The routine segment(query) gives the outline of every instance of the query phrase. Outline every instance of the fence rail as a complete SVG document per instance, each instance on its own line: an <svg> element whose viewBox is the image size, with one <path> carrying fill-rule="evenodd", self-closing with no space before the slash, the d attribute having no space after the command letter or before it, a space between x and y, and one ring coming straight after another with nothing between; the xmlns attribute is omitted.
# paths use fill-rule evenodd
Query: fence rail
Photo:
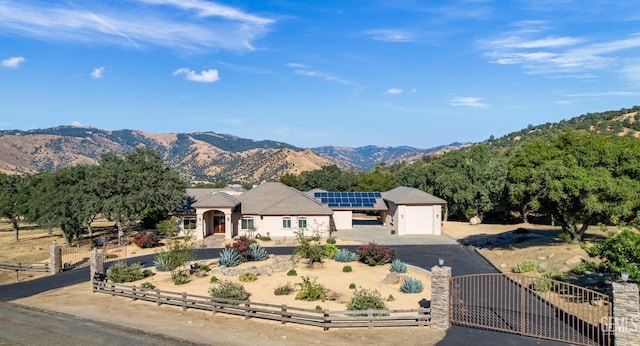
<svg viewBox="0 0 640 346"><path fill-rule="evenodd" d="M0 262L0 270L14 271L17 272L21 271L30 272L50 272L50 267L49 263L43 263L21 262Z"/></svg>
<svg viewBox="0 0 640 346"><path fill-rule="evenodd" d="M387 310L352 310L336 311L326 310L322 311L288 306L247 301L242 301L189 294L152 289L94 280L93 285L93 292L97 292L139 300L154 302L159 306L163 304L181 307L183 311L190 309L195 309L234 315L243 316L247 319L256 318L278 321L283 324L290 323L320 327L326 330L331 328L378 327L430 326L430 308Z"/></svg>

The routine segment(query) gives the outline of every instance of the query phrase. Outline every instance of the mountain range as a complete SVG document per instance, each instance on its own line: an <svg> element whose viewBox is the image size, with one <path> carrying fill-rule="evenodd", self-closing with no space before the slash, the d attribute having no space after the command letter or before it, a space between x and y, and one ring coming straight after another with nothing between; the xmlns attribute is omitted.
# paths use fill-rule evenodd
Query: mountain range
<svg viewBox="0 0 640 346"><path fill-rule="evenodd" d="M52 128L23 131L17 130L0 130L0 172L27 174L56 170L73 164L96 164L105 152L125 153L139 146L144 146L155 150L166 163L191 182L255 183L277 180L286 173L296 174L334 164L346 169L367 171L379 164L411 163L422 159L426 156L436 155L469 146L474 143L454 143L427 149L421 149L404 146L395 147L367 146L355 148L328 146L313 148L301 148L282 142L266 140L257 141L226 134L210 132L156 134L135 130L124 130L110 131L90 127L61 126ZM499 148L506 148L528 139L549 136L561 131L574 130L629 136L640 138L640 105L629 109L585 114L555 123L531 125L524 129L507 134L499 138L490 137L485 142Z"/></svg>
<svg viewBox="0 0 640 346"><path fill-rule="evenodd" d="M134 130L122 130L112 131L88 127L61 126L45 129L0 131L0 172L28 174L56 170L69 165L97 163L102 155L109 152L125 153L139 146L144 146L155 150L166 163L191 182L206 182L221 181L229 183L246 182L254 183L278 179L286 173L298 174L304 171L319 169L323 166L335 164L343 168L358 170L369 170L377 164L392 164L404 161L408 163L421 159L425 156L457 149L469 144L455 143L430 149L420 149L409 147L391 147L369 146L354 148L327 146L309 149L299 148L286 143L268 140L256 141L231 135L208 132L157 134Z"/></svg>

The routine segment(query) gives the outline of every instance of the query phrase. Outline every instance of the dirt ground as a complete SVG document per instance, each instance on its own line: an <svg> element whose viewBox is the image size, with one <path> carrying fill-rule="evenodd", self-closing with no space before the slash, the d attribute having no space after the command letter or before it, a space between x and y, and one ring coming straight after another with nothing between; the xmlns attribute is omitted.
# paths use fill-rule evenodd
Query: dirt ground
<svg viewBox="0 0 640 346"><path fill-rule="evenodd" d="M246 320L236 317L189 310L184 312L179 308L167 306L157 307L150 303L91 292L88 282L13 301L17 303L67 313L91 319L124 325L201 343L221 343L233 345L294 345L314 343L320 345L381 344L428 345L436 343L444 337L444 332L425 328L350 329L322 331L321 329L254 319ZM524 259L535 259L544 264L548 271L569 271L577 258L589 259L584 250L577 244L566 244L558 239L559 228L529 224L509 225L473 225L457 222L444 222L444 233L464 244L473 246L495 266L505 272L510 272L515 263ZM0 225L0 260L44 261L48 260L49 247L53 239L61 239L59 235L49 236L42 230L21 230L21 243L12 243L12 234L5 226ZM276 283L299 282L302 275L318 277L318 281L345 297L349 295L349 282L364 287L370 277L378 284L389 270L386 266L380 268L381 272L372 274L357 266L352 261L353 273L342 273L343 264L327 263L324 269L331 274L330 278L321 277L318 272L306 272L304 268L297 268L298 277L274 276ZM150 281L159 288L180 292L194 289L194 293L206 295L211 275L223 276L212 272L209 276L195 279L185 287L176 286L166 277L160 274L141 281ZM267 281L260 277L256 282L245 285L252 294L251 300L273 302L273 289L266 286ZM384 296L393 295L395 302L389 302L389 307L396 308L401 299L414 297L400 293L396 285L376 286ZM0 272L0 283L15 283L15 272ZM287 304L313 308L318 305L328 309L333 308L330 302L312 302L306 305L294 303ZM604 235L596 226L587 232L587 242ZM139 249L133 246L128 252L130 257L159 250L157 249ZM430 280L425 280L425 295L430 293ZM411 271L410 276L419 276L423 272ZM293 299L293 295L284 299Z"/></svg>

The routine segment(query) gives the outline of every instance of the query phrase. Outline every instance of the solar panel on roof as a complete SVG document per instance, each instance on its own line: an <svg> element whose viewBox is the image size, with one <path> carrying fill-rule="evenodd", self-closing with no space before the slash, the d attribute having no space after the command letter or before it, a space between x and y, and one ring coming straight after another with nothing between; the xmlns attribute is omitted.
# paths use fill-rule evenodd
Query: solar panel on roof
<svg viewBox="0 0 640 346"><path fill-rule="evenodd" d="M374 193L375 197L380 198L381 197L381 193L380 192L376 192Z"/></svg>
<svg viewBox="0 0 640 346"><path fill-rule="evenodd" d="M329 203L328 206L331 207L337 207L340 206L336 203Z"/></svg>
<svg viewBox="0 0 640 346"><path fill-rule="evenodd" d="M328 203L328 198L324 197L322 198L321 199L321 203L325 204Z"/></svg>
<svg viewBox="0 0 640 346"><path fill-rule="evenodd" d="M363 203L363 206L366 207L373 207L374 205L375 204L367 203Z"/></svg>
<svg viewBox="0 0 640 346"><path fill-rule="evenodd" d="M350 203L356 203L356 201L354 197L350 197L348 198L349 202Z"/></svg>

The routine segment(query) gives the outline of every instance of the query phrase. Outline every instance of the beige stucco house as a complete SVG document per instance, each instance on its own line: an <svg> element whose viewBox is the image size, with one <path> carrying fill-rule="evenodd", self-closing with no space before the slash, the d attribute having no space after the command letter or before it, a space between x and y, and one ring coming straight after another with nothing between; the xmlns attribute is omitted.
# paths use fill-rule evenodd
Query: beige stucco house
<svg viewBox="0 0 640 346"><path fill-rule="evenodd" d="M318 190L303 192L277 182L267 182L247 191L243 189L188 189L189 203L176 217L181 219L180 227L182 232L192 228L195 238L201 239L214 234L223 234L227 240L242 235L252 236L289 237L295 236L294 231L300 229L319 232L321 236L327 236L330 230L338 230L351 229L353 224L353 212L373 210L379 212L381 223L396 235L415 234L441 234L441 223L442 207L447 205L446 201L414 188L400 187L383 193L377 192L329 192Z"/></svg>

